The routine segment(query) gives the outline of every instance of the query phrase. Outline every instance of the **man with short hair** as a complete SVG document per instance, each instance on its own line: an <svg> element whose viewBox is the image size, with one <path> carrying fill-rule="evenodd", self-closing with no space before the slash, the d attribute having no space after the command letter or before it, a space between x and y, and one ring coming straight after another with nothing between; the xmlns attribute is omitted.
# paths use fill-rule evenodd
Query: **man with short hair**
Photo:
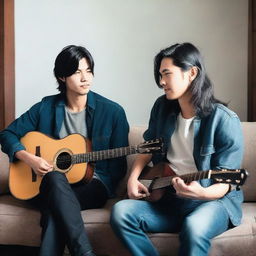
<svg viewBox="0 0 256 256"><path fill-rule="evenodd" d="M129 127L124 110L120 105L95 93L90 90L94 74L94 62L92 56L86 48L79 46L71 45L66 47L60 52L55 61L54 73L58 83L59 94L43 98L41 102L37 103L0 133L0 141L3 151L8 154L11 162L19 159L32 168L36 175L43 176L39 195L29 201L34 205L40 208L42 215L41 221L42 231L42 238L40 252L40 256L62 255L66 244L72 255L80 256L85 255L95 255L86 234L80 211L86 209L103 207L107 199L114 196L116 187L121 178L126 174L126 160L124 156L116 159L97 161L93 179L87 185L83 181L70 185L65 175L53 169L53 165L40 157L29 153L21 143L20 138L30 131L39 131L56 139L60 139L76 132L92 140L92 147L94 151L128 146L128 137Z"/></svg>

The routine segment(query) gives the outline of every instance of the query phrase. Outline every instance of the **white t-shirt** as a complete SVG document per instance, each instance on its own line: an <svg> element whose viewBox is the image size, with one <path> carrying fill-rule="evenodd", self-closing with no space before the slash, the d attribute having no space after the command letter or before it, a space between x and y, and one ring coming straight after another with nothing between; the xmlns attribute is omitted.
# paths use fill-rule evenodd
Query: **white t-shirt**
<svg viewBox="0 0 256 256"><path fill-rule="evenodd" d="M194 143L194 134L193 123L194 117L187 119L183 118L181 112L177 118L176 127L171 139L167 154L167 158L170 163L170 167L175 171L177 175L181 175L189 173L197 172L198 171L194 161L193 153Z"/></svg>

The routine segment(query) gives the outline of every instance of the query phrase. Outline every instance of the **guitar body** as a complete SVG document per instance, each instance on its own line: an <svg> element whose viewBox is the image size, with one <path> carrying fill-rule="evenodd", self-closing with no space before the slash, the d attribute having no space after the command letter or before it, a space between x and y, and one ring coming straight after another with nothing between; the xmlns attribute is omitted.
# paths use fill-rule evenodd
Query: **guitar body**
<svg viewBox="0 0 256 256"><path fill-rule="evenodd" d="M160 162L152 167L146 166L143 170L139 178L140 179L147 179L152 180L155 178L165 177L170 176L175 176L176 174L170 167L167 162Z"/></svg>
<svg viewBox="0 0 256 256"><path fill-rule="evenodd" d="M161 162L152 167L146 166L143 170L139 178L141 180L152 180L152 182L148 189L149 189L150 193L150 196L146 197L145 200L152 202L159 201L164 194L166 190L166 187L164 188L155 189L151 190L151 186L155 185L154 184L154 179L160 178L163 177L167 177L176 176L176 174L170 167L166 162Z"/></svg>
<svg viewBox="0 0 256 256"><path fill-rule="evenodd" d="M72 164L72 163L63 165L59 164L57 160L60 155L67 156L84 152L88 152L91 148L90 142L79 134L73 134L59 140L53 139L39 132L29 132L21 139L21 143L25 146L26 150L30 153L41 157L54 166L54 171L64 172L70 184L76 183L84 179L88 181L90 180L93 174L93 168L87 163ZM23 200L30 199L39 194L39 188L43 177L36 175L32 169L22 161L17 161L10 164L9 185L11 193L17 198Z"/></svg>

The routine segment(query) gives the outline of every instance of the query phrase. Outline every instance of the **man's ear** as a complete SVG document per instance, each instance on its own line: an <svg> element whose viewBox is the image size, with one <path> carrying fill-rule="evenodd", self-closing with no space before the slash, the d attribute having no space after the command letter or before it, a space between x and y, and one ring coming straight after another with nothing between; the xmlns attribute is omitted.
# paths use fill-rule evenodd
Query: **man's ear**
<svg viewBox="0 0 256 256"><path fill-rule="evenodd" d="M192 82L197 76L198 72L198 68L195 66L193 66L190 70L190 82Z"/></svg>
<svg viewBox="0 0 256 256"><path fill-rule="evenodd" d="M63 82L65 82L65 77L59 77L59 79Z"/></svg>

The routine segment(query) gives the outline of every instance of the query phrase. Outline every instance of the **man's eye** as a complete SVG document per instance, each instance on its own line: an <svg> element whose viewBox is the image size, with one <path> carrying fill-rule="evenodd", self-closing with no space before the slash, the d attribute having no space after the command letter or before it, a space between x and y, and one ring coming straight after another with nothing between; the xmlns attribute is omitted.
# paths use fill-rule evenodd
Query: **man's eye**
<svg viewBox="0 0 256 256"><path fill-rule="evenodd" d="M88 74L89 73L92 73L91 69L87 69Z"/></svg>
<svg viewBox="0 0 256 256"><path fill-rule="evenodd" d="M78 70L74 73L79 74L81 72Z"/></svg>

